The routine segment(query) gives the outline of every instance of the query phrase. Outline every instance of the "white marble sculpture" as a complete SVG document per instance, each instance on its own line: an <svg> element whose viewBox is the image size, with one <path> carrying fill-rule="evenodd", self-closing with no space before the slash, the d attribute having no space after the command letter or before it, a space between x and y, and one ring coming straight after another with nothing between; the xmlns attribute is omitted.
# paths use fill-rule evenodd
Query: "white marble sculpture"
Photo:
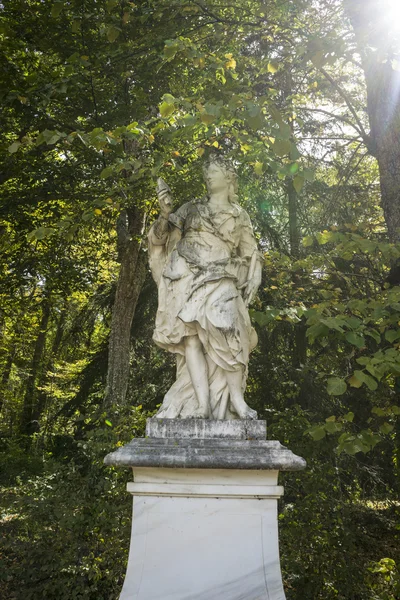
<svg viewBox="0 0 400 600"><path fill-rule="evenodd" d="M237 179L234 171L228 162L219 157L213 157L203 167L208 193L204 198L187 202L173 213L170 188L160 179L157 189L161 212L149 231L149 254L151 271L158 287L158 308L153 339L157 345L177 355L177 379L165 396L157 418L257 419L257 413L246 404L243 395L245 390L249 355L257 343L257 336L251 325L247 307L253 300L261 281L261 256L258 251L249 216L236 202Z"/></svg>

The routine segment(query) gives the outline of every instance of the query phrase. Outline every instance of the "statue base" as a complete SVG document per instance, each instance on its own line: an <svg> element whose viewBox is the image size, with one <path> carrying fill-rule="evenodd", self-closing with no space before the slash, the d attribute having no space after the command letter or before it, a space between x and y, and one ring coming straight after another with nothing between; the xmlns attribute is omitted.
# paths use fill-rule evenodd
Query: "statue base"
<svg viewBox="0 0 400 600"><path fill-rule="evenodd" d="M133 496L134 516L127 572L120 600L211 600L216 597L225 600L285 600L280 568L278 536L277 501L284 489L277 485L279 470L301 470L306 462L275 441L266 441L266 424L262 421L151 420L147 422L147 434L154 437L136 439L105 458L105 464L133 467L134 482L128 484L128 490Z"/></svg>

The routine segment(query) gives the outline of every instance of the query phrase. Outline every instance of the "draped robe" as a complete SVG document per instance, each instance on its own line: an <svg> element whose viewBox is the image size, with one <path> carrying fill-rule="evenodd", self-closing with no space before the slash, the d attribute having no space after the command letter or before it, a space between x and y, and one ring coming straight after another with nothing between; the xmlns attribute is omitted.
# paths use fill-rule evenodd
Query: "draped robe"
<svg viewBox="0 0 400 600"><path fill-rule="evenodd" d="M153 339L157 345L177 355L177 371L176 380L165 396L157 418L189 418L196 409L198 405L185 360L185 349L184 340L186 336L197 335L202 343L207 363L212 418L223 419L239 418L230 402L225 371L242 370L242 388L245 392L249 354L257 343L257 336L251 325L248 312L239 289L246 283L253 254L258 252L249 216L244 209L235 204L218 208L210 207L207 197L200 200L190 201L169 216L168 232L161 242L157 237L154 223L149 233L149 256L152 273L158 287L158 308Z"/></svg>

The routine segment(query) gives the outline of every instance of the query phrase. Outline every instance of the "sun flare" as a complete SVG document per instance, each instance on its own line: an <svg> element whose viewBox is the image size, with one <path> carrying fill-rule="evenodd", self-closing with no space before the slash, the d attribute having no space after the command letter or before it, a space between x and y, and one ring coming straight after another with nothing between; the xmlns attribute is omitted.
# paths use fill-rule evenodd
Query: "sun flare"
<svg viewBox="0 0 400 600"><path fill-rule="evenodd" d="M376 9L379 14L376 15L378 20L383 24L390 30L400 32L400 0L382 0L379 4L379 1L376 6Z"/></svg>

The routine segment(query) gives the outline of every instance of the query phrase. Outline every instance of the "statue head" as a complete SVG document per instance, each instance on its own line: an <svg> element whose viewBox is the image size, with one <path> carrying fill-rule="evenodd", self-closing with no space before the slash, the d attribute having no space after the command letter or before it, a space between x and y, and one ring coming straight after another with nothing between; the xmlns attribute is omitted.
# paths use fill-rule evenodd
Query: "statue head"
<svg viewBox="0 0 400 600"><path fill-rule="evenodd" d="M237 199L237 191L238 185L237 180L237 176L231 163L222 157L213 155L203 164L203 172L208 192L213 193L219 192L227 188L228 192L229 201L234 203Z"/></svg>

